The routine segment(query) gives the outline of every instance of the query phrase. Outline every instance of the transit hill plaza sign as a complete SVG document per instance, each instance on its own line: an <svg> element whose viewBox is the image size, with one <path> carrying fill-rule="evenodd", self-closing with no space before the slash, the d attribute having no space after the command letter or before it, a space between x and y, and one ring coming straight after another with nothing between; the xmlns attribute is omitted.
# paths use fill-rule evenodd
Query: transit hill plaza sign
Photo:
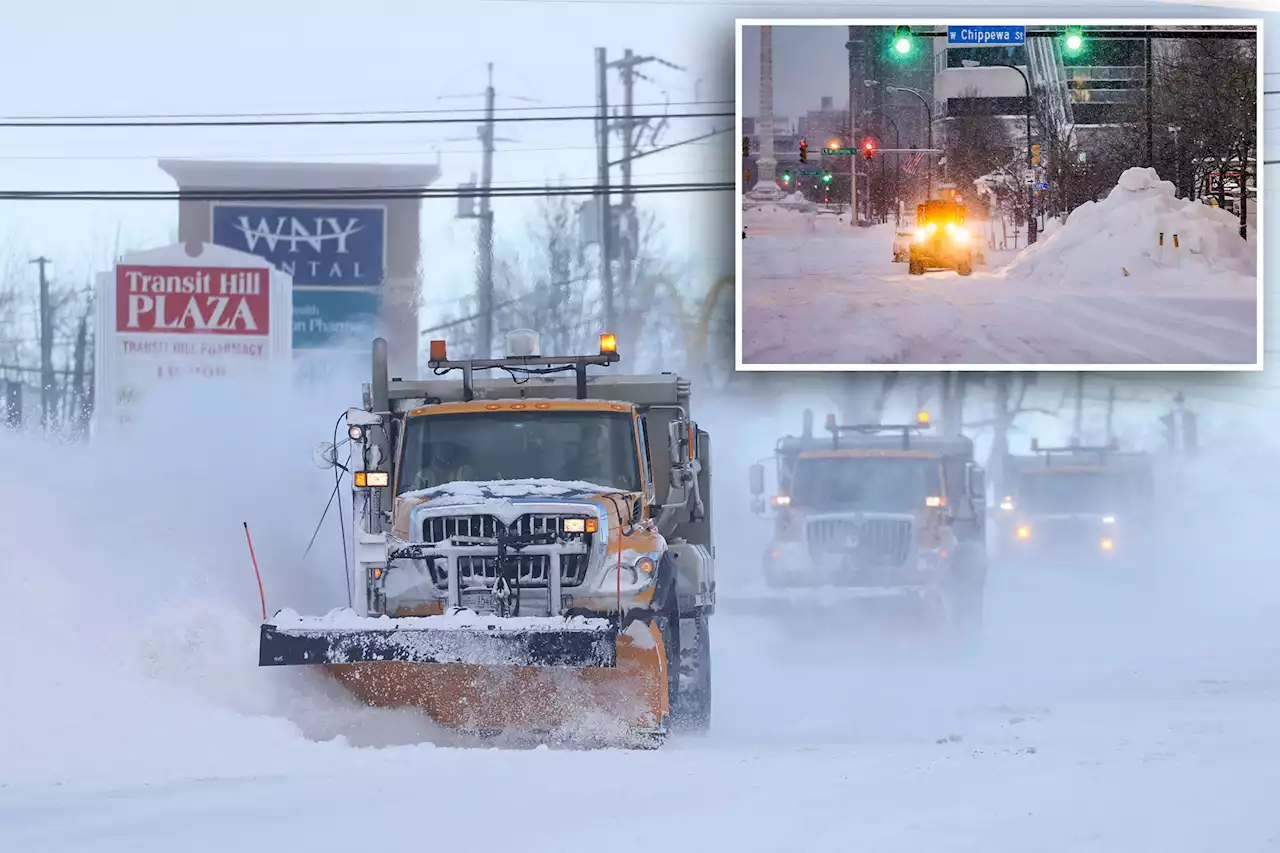
<svg viewBox="0 0 1280 853"><path fill-rule="evenodd" d="M268 377L291 362L291 314L292 288L288 276L259 257L210 244L168 246L123 257L112 272L98 275L95 375L96 389L95 430L110 431L134 419L138 405L161 386L179 380L246 380Z"/></svg>

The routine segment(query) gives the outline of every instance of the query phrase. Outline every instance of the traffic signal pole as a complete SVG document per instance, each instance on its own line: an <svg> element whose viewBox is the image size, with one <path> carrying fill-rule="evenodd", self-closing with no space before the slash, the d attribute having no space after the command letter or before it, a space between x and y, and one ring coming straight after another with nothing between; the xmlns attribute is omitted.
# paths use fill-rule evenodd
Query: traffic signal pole
<svg viewBox="0 0 1280 853"><path fill-rule="evenodd" d="M845 47L848 51L849 65L848 126L849 130L848 147L855 148L857 135L856 124L858 101L857 93L860 77L858 73L862 57L863 41L857 37L857 27L851 24L848 28L848 41ZM856 160L851 166L850 173L851 227L857 228L859 224L857 177L857 165Z"/></svg>

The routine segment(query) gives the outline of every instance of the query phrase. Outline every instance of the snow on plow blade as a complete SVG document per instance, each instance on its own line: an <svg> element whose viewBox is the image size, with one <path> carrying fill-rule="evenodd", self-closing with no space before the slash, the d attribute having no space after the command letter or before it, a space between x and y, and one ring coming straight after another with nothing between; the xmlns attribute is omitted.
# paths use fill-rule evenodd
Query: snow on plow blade
<svg viewBox="0 0 1280 853"><path fill-rule="evenodd" d="M324 617L302 617L282 611L273 621L261 625L259 666L321 665L389 661L448 664L581 668L611 668L617 665L616 627L605 619L516 617L512 618L484 617L473 613L406 618L366 617L339 613Z"/></svg>

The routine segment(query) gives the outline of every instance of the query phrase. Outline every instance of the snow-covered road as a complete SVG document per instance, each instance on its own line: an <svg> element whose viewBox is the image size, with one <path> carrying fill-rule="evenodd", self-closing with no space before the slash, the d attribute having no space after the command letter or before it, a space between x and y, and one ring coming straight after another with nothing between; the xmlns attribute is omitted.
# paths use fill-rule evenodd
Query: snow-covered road
<svg viewBox="0 0 1280 853"><path fill-rule="evenodd" d="M761 616L733 603L758 591L764 526L746 509L747 467L779 429L748 417L778 397L708 404L700 417L717 439L718 574L724 601L713 621L715 721L709 737L675 738L660 752L466 746L415 715L362 708L312 671L256 667L258 602L240 523L251 519L270 600L319 608L332 603L341 557L298 563L332 483L309 463L310 435L331 427L330 404L262 433L224 428L265 404L239 388L176 406L131 448L42 447L0 434L0 461L10 476L0 488L0 593L7 602L0 635L0 851L30 853L271 850L342 851L385 844L462 851L576 851L642 844L712 853L890 851L1252 853L1280 846L1274 802L1280 779L1280 585L1274 567L1272 466L1258 463L1256 436L1203 455L1177 519L1179 565L1160 564L1153 584L1117 584L1104 577L1044 577L993 569L985 645L963 658L867 645L799 618ZM155 501L156 476L181 485L180 500ZM272 482L244 490L244 470L273 471ZM239 466L208 466L208 458L241 460Z"/></svg>
<svg viewBox="0 0 1280 853"><path fill-rule="evenodd" d="M1020 269L981 265L968 278L946 270L910 277L904 264L892 263L893 224L854 230L830 216L819 216L811 232L807 215L779 208L744 210L748 237L742 241L742 360L745 365L796 364L904 364L927 365L1002 364L1254 364L1257 350L1257 279L1224 268L1201 276L1203 254L1181 256L1133 245L1145 231L1136 229L1114 240L1105 229L1093 230L1073 219L1036 246L1037 256ZM1063 255L1055 270L1046 254ZM1097 246L1081 245L1091 234Z"/></svg>
<svg viewBox="0 0 1280 853"><path fill-rule="evenodd" d="M76 767L68 763L56 728L23 732L58 766L37 782L0 771L0 849L19 851L103 851L291 849L346 851L377 838L413 839L455 851L490 851L514 844L527 851L575 851L668 837L682 849L752 851L1085 850L1260 851L1280 842L1280 824L1273 807L1280 774L1278 646L1224 645L1212 656L1189 656L1184 646L1099 649L1099 625L1081 626L1078 639L1029 637L976 661L931 664L917 659L875 664L831 646L819 653L793 643L785 628L726 614L718 620L716 734L704 740L676 740L660 753L534 749L521 751L405 745L371 749L308 741L277 720L208 713L186 732L160 731L150 744L139 725L136 743L102 745L120 764L112 774L89 754ZM120 736L104 725L100 736L114 742ZM185 733L187 749L169 752ZM1018 618L1000 631L1031 624ZM1089 653L1062 654L1074 644Z"/></svg>

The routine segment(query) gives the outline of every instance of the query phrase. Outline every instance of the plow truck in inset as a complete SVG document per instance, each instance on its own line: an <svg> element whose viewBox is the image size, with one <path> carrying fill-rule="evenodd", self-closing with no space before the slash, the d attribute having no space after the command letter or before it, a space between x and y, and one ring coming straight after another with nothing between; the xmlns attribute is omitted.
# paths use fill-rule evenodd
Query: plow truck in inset
<svg viewBox="0 0 1280 853"><path fill-rule="evenodd" d="M356 605L311 618L283 610L261 627L260 665L320 665L368 705L419 708L444 725L467 732L570 736L653 748L674 728L704 730L710 721L710 619L716 606L710 511L710 438L690 417L691 383L674 374L609 376L587 371L619 362L614 335L601 335L600 352L584 356L543 356L536 333L524 330L507 335L507 358L450 361L443 341L431 342L429 366L438 377L455 372L460 380L389 380L385 340L374 341L372 383L364 388L364 406L347 412L355 522L351 580ZM485 371L504 372L506 377L481 378Z"/></svg>

